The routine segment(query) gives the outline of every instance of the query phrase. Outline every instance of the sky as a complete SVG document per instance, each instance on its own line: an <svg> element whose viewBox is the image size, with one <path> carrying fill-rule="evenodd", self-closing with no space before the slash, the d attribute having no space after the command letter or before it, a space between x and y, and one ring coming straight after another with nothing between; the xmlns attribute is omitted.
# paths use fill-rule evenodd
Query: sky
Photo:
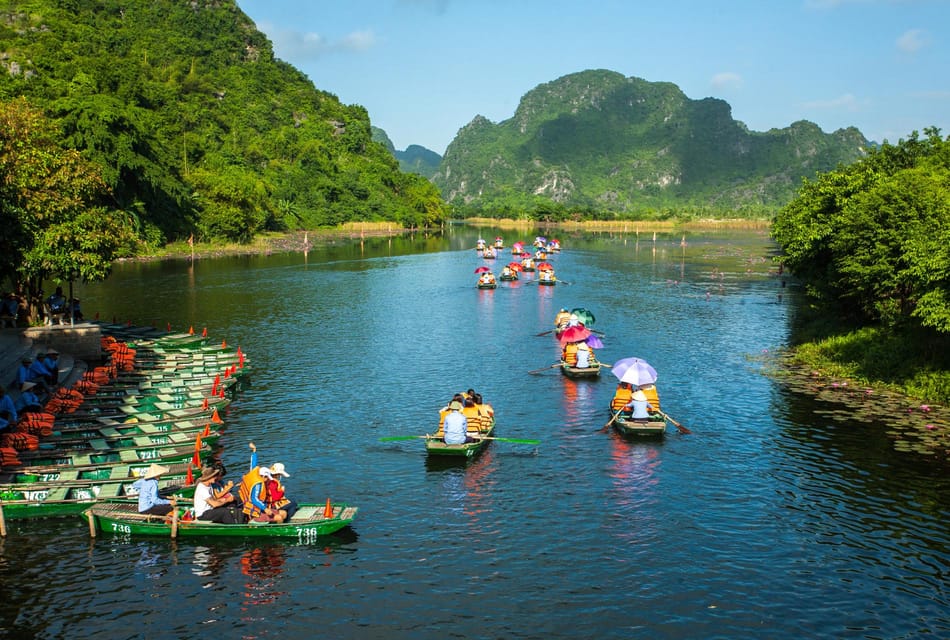
<svg viewBox="0 0 950 640"><path fill-rule="evenodd" d="M950 136L950 0L334 0L237 0L238 5L272 41L276 56L305 73L318 89L334 94L344 103L365 106L373 125L384 129L398 150L418 144L442 155L460 129L479 114L496 123L512 118L522 96L540 84L587 69L605 69L654 82L673 82L689 99L719 98L731 104L733 117L754 132L786 127L798 120L812 121L827 133L854 125L870 140L895 142L934 125Z"/></svg>

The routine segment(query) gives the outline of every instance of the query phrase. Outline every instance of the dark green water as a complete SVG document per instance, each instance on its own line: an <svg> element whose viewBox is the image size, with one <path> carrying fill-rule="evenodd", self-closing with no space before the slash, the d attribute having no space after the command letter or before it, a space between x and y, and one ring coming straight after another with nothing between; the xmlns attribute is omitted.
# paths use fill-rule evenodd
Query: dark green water
<svg viewBox="0 0 950 640"><path fill-rule="evenodd" d="M788 392L762 373L763 361L786 343L798 300L794 285L769 272L772 248L762 235L748 234L675 236L560 235L565 251L550 258L564 284L543 288L528 279L490 291L475 290L475 230L454 227L447 238L398 238L316 248L308 254L120 265L108 283L78 289L86 315L183 330L190 326L240 347L253 361L253 384L227 412L221 457L235 473L247 464L247 442L255 441L265 462L283 461L291 473L287 488L301 501L345 500L361 507L354 529L312 545L89 538L82 521L10 523L11 535L0 543L1 623L7 638L220 638L898 638L950 636L948 597L950 483L944 471L892 450L871 425L840 424L815 414L812 399ZM657 367L664 410L694 432L684 436L671 429L662 442L634 442L602 430L616 379L571 382L553 369L534 376L526 372L557 362L558 343L546 332L560 306L593 310L605 344L598 355L605 362L638 355ZM472 386L496 407L498 436L542 439L540 447L497 442L467 467L429 464L419 442L380 443L379 437L432 432L438 408L455 392ZM508 242L533 239L533 233L500 232Z"/></svg>

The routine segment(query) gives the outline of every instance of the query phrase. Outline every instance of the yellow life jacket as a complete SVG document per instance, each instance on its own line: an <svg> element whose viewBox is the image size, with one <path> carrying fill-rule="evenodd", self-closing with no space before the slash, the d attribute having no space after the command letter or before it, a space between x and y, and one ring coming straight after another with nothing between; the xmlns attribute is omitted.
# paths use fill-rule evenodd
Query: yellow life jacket
<svg viewBox="0 0 950 640"><path fill-rule="evenodd" d="M614 412L618 411L628 404L632 400L633 388L618 387L611 402L611 408Z"/></svg>
<svg viewBox="0 0 950 640"><path fill-rule="evenodd" d="M570 366L575 366L577 363L577 350L578 348L576 343L568 343L563 350L563 360Z"/></svg>
<svg viewBox="0 0 950 640"><path fill-rule="evenodd" d="M467 419L467 431L481 431L481 418L477 406L464 406L461 412Z"/></svg>
<svg viewBox="0 0 950 640"><path fill-rule="evenodd" d="M648 402L656 411L660 411L660 403L657 389L655 385L650 385L645 387L640 387L646 397Z"/></svg>

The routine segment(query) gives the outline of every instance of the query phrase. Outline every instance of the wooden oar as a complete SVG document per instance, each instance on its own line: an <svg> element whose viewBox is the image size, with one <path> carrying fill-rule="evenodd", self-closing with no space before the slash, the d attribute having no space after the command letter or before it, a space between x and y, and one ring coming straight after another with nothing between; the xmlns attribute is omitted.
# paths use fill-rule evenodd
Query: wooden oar
<svg viewBox="0 0 950 640"><path fill-rule="evenodd" d="M520 439L500 437L487 437L471 436L477 440L494 440L513 443L528 444L535 445L540 444L541 440L531 439Z"/></svg>
<svg viewBox="0 0 950 640"><path fill-rule="evenodd" d="M603 431L609 428L618 418L621 414L623 410L623 407L615 413L608 423L607 423L598 431Z"/></svg>
<svg viewBox="0 0 950 640"><path fill-rule="evenodd" d="M427 439L435 437L430 435L414 435L412 436L402 436L384 437L380 438L380 442L395 441L402 441L423 438Z"/></svg>
<svg viewBox="0 0 950 640"><path fill-rule="evenodd" d="M553 364L547 367L530 371L529 370L528 374L535 374L550 369L561 366L561 365L560 361L559 363Z"/></svg>
<svg viewBox="0 0 950 640"><path fill-rule="evenodd" d="M546 331L536 334L536 336L545 336L550 334L555 330L549 330L547 331Z"/></svg>
<svg viewBox="0 0 950 640"><path fill-rule="evenodd" d="M686 434L691 434L692 432L690 430L661 410L658 410L658 413L671 422L681 433Z"/></svg>

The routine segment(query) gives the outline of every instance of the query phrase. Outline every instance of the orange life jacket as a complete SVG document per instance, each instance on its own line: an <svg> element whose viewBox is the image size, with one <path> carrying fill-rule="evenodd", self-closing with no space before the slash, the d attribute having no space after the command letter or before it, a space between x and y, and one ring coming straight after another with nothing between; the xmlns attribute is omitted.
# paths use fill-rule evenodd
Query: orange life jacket
<svg viewBox="0 0 950 640"><path fill-rule="evenodd" d="M260 500L267 505L267 489L264 477L260 474L259 467L256 467L243 476L238 490L239 496L243 504L243 512L251 518L259 516L262 512L250 499L251 493L253 489L256 485L260 484L262 488L260 495Z"/></svg>
<svg viewBox="0 0 950 640"><path fill-rule="evenodd" d="M611 402L611 409L615 412L620 410L632 400L633 391L632 388L618 387Z"/></svg>

